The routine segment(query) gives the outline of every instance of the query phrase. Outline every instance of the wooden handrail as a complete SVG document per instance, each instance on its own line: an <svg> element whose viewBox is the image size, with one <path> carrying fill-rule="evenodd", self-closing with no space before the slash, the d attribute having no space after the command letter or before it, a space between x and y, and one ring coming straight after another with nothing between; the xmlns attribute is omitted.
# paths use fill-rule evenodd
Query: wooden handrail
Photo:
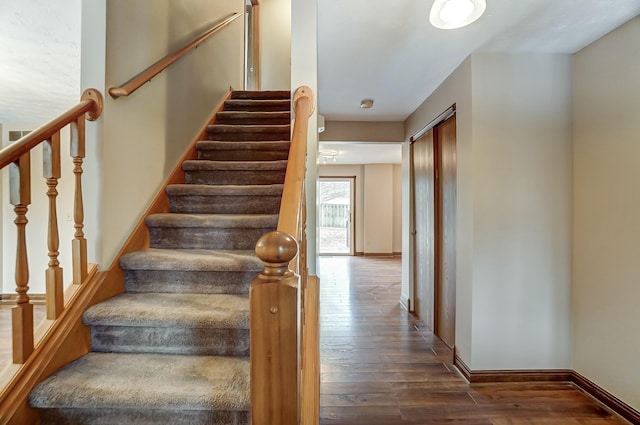
<svg viewBox="0 0 640 425"><path fill-rule="evenodd" d="M31 150L43 143L43 175L47 182L49 203L49 213L47 235L47 244L49 256L49 267L46 271L47 319L54 320L60 316L64 308L62 281L62 270L59 266L58 254L59 244L58 224L56 200L58 193L56 188L58 180L61 176L60 153L60 131L68 125L71 129L71 155L75 164L74 172L76 176L74 213L76 233L72 244L73 248L72 261L74 269L74 283L81 284L87 276L86 272L79 278L75 280L75 270L87 271L86 241L82 229L84 225L81 182L81 164L84 157L85 127L85 120L96 120L102 112L103 103L101 94L96 89L87 89L82 95L80 102L69 110L0 151L0 168L9 167L10 202L14 207L16 218L14 222L17 228L15 281L17 296L16 304L12 309L12 355L14 364L25 364L34 350L33 306L28 295L29 271L26 232L28 207L31 203Z"/></svg>
<svg viewBox="0 0 640 425"><path fill-rule="evenodd" d="M264 262L265 269L251 282L250 295L251 396L251 417L254 425L317 425L319 417L319 356L317 333L318 321L317 280L309 279L306 264L306 201L305 184L308 129L308 122L314 108L312 89L303 85L296 90L293 99L295 117L279 214L278 229L263 236L256 243L256 255ZM311 291L307 291L308 280L313 281Z"/></svg>
<svg viewBox="0 0 640 425"><path fill-rule="evenodd" d="M95 89L87 89L84 92L79 103L67 111L8 146L0 151L0 169L18 160L23 155L44 141L50 139L53 135L72 122L76 120L84 114L86 114L86 119L92 121L98 118L102 112L103 102L101 94Z"/></svg>
<svg viewBox="0 0 640 425"><path fill-rule="evenodd" d="M302 86L296 90L293 99L293 106L295 114L295 118L291 141L291 146L286 171L277 230L288 233L299 239L300 235L301 221L300 206L303 202L302 198L304 182L306 173L308 119L314 112L313 92L308 86Z"/></svg>
<svg viewBox="0 0 640 425"><path fill-rule="evenodd" d="M166 56L147 68L119 87L113 87L108 90L109 94L115 99L120 97L129 95L148 82L154 77L167 68L191 50L195 48L204 41L222 29L241 16L241 13L233 13L221 22L212 27L180 49Z"/></svg>

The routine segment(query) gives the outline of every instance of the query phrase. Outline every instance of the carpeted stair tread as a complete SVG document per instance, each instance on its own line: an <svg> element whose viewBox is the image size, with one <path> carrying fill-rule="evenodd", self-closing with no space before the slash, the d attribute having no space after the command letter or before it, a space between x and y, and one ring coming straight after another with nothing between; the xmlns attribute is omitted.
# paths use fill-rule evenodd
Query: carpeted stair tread
<svg viewBox="0 0 640 425"><path fill-rule="evenodd" d="M264 100L248 99L229 99L224 102L224 109L227 111L261 111L265 112L272 111L290 111L291 107L291 101L282 99L268 99Z"/></svg>
<svg viewBox="0 0 640 425"><path fill-rule="evenodd" d="M257 91L245 90L243 91L233 91L231 95L232 99L285 99L290 99L291 92L287 90L275 90Z"/></svg>
<svg viewBox="0 0 640 425"><path fill-rule="evenodd" d="M273 170L279 171L286 170L288 160L260 161L226 161L204 160L188 160L183 162L183 170L186 171L275 171Z"/></svg>
<svg viewBox="0 0 640 425"><path fill-rule="evenodd" d="M258 272L264 269L263 263L256 257L254 252L249 250L216 250L194 249L161 249L149 248L122 255L119 266L124 270L149 270L178 271L249 271Z"/></svg>
<svg viewBox="0 0 640 425"><path fill-rule="evenodd" d="M167 185L166 191L169 196L212 196L216 195L221 196L281 196L283 188L283 184L258 185L208 185L186 184Z"/></svg>
<svg viewBox="0 0 640 425"><path fill-rule="evenodd" d="M290 124L290 112L286 111L269 111L265 112L251 111L221 111L216 114L216 124L232 124L255 125L283 125Z"/></svg>
<svg viewBox="0 0 640 425"><path fill-rule="evenodd" d="M211 141L207 140L197 142L196 147L199 159L206 160L241 161L282 160L287 160L290 146L290 141L245 141L241 143L237 143L228 141Z"/></svg>
<svg viewBox="0 0 640 425"><path fill-rule="evenodd" d="M148 216L145 224L149 227L171 227L180 228L184 227L201 228L238 228L243 229L266 228L275 228L277 226L278 214L250 214L246 215L234 214L191 214L169 213L159 213Z"/></svg>
<svg viewBox="0 0 640 425"><path fill-rule="evenodd" d="M166 189L170 212L149 215L146 219L150 247L122 255L119 263L124 275L124 293L94 305L85 311L82 321L91 328L91 352L64 367L36 386L29 397L31 406L40 409L40 422L49 425L86 424L101 425L126 424L186 424L250 425L249 298L250 283L265 267L254 252L256 242L263 234L276 229L290 144L291 118L291 91L234 91L207 130L207 139L196 143L198 160L183 161L184 184L171 184Z"/></svg>
<svg viewBox="0 0 640 425"><path fill-rule="evenodd" d="M185 183L190 184L217 185L222 185L283 184L287 165L287 160L265 161L224 161L202 160L192 160L183 162L183 169L185 172Z"/></svg>
<svg viewBox="0 0 640 425"><path fill-rule="evenodd" d="M151 354L95 353L89 353L66 366L38 385L30 395L30 405L39 408L61 408L137 410L146 409L165 411L193 411L202 410L225 411L245 411L249 409L249 361L245 358Z"/></svg>
<svg viewBox="0 0 640 425"><path fill-rule="evenodd" d="M99 326L121 326L136 327L149 326L165 328L170 327L179 327L225 329L249 329L249 301L246 296L223 294L178 294L156 293L137 294L125 293L93 306L86 311L83 316L83 321L86 325Z"/></svg>

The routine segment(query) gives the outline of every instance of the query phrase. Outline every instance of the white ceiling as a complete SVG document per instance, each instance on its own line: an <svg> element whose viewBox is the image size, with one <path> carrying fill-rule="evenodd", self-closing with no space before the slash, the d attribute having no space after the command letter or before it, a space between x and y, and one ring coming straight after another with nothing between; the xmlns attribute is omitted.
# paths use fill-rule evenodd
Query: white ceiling
<svg viewBox="0 0 640 425"><path fill-rule="evenodd" d="M430 26L428 18L433 0L318 0L319 27L318 42L319 69L318 110L327 120L360 121L404 121L467 56L476 51L574 53L640 13L640 0L487 0L487 10L480 20L467 27L455 30L440 30ZM373 109L363 110L358 106L363 98L371 98L376 101Z"/></svg>

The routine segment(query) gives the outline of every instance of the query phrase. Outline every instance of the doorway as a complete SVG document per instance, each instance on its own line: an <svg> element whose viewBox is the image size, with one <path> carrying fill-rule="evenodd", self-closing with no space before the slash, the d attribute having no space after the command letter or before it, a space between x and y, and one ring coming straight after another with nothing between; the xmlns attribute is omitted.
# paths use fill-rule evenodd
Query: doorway
<svg viewBox="0 0 640 425"><path fill-rule="evenodd" d="M418 315L433 332L449 346L453 348L455 341L455 303L456 271L455 248L456 226L456 128L455 109L451 108L450 113L446 113L425 131L422 131L411 139L411 148L413 221L415 310Z"/></svg>
<svg viewBox="0 0 640 425"><path fill-rule="evenodd" d="M319 181L319 196L320 200L318 221L319 229L319 255L354 255L355 235L354 229L355 181L355 177L321 177Z"/></svg>

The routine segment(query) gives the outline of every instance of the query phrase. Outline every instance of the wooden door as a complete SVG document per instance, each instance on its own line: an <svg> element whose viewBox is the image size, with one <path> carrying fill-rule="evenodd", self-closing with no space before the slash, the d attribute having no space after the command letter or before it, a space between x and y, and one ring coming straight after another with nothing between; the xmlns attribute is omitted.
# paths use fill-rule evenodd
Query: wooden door
<svg viewBox="0 0 640 425"><path fill-rule="evenodd" d="M414 223L414 311L430 329L434 329L434 311L433 306L434 296L434 160L433 129L429 131L414 141L412 145L412 151Z"/></svg>
<svg viewBox="0 0 640 425"><path fill-rule="evenodd" d="M455 250L456 240L456 122L455 115L435 128L435 141L434 145L435 161L435 284L434 292L435 300L435 320L434 333L452 348L455 342L456 263Z"/></svg>

